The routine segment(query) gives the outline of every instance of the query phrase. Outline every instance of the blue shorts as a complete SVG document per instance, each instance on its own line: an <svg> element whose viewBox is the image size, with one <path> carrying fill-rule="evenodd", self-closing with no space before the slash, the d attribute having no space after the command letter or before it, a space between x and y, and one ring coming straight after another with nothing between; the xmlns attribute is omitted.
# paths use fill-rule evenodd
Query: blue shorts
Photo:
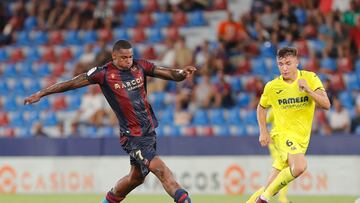
<svg viewBox="0 0 360 203"><path fill-rule="evenodd" d="M152 135L146 136L137 137L133 136L122 136L121 139L121 145L125 152L126 151L130 156L130 164L133 165L138 166L141 168L142 174L144 177L150 172L148 168L149 166L150 161L157 155L156 150L156 137L154 132Z"/></svg>

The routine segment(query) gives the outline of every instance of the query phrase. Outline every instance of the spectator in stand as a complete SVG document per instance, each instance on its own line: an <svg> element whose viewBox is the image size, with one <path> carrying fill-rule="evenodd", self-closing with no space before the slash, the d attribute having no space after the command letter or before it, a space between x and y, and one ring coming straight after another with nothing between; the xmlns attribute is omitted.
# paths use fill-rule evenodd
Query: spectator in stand
<svg viewBox="0 0 360 203"><path fill-rule="evenodd" d="M93 50L93 45L91 44L87 44L84 49L84 53L80 56L79 61L75 66L75 68L73 74L75 76L81 73L83 73L87 71L90 66L91 68L93 63L94 63L96 56Z"/></svg>
<svg viewBox="0 0 360 203"><path fill-rule="evenodd" d="M45 132L42 124L40 123L42 122L36 122L33 126L32 132L33 130L32 134L37 137L48 137L48 136Z"/></svg>
<svg viewBox="0 0 360 203"><path fill-rule="evenodd" d="M193 54L192 50L189 49L186 44L186 40L185 37L180 37L180 39L176 42L175 47L175 66L178 67L183 67L193 63Z"/></svg>
<svg viewBox="0 0 360 203"><path fill-rule="evenodd" d="M230 108L234 105L234 101L232 93L231 85L225 81L225 77L223 72L221 71L220 71L217 73L218 81L215 85L215 107L219 107Z"/></svg>
<svg viewBox="0 0 360 203"><path fill-rule="evenodd" d="M278 19L278 13L273 11L273 9L272 4L269 3L264 6L264 13L260 15L260 21L265 28L270 31L273 29L274 25Z"/></svg>
<svg viewBox="0 0 360 203"><path fill-rule="evenodd" d="M100 126L103 124L105 107L106 107L106 102L103 96L100 94L97 86L90 86L88 90L88 93L83 96L81 102L80 107L73 121L73 126L78 126L81 124L89 125Z"/></svg>
<svg viewBox="0 0 360 203"><path fill-rule="evenodd" d="M203 73L198 84L196 84L193 91L192 100L189 107L189 110L193 112L197 109L202 109L200 108L206 109L211 107L213 103L214 99L214 91L215 87L214 86L211 82L209 73Z"/></svg>
<svg viewBox="0 0 360 203"><path fill-rule="evenodd" d="M340 101L336 98L334 98L333 101L333 109L329 111L327 116L328 116L329 123L332 133L345 133L349 132L350 128L350 115L348 111L342 105Z"/></svg>
<svg viewBox="0 0 360 203"><path fill-rule="evenodd" d="M353 50L357 50L356 51L360 49L360 16L356 16L356 19L355 24L350 30L350 39Z"/></svg>
<svg viewBox="0 0 360 203"><path fill-rule="evenodd" d="M212 70L210 70L212 64L213 54L210 49L209 45L209 41L205 40L195 51L194 56L195 64L200 70L202 69L206 69L204 70L212 72Z"/></svg>
<svg viewBox="0 0 360 203"><path fill-rule="evenodd" d="M240 40L244 40L247 36L244 28L241 23L237 22L233 19L233 14L230 10L227 13L227 19L221 22L218 26L218 31L217 36L219 41L224 44L224 46L227 52L236 47L237 47L238 44Z"/></svg>

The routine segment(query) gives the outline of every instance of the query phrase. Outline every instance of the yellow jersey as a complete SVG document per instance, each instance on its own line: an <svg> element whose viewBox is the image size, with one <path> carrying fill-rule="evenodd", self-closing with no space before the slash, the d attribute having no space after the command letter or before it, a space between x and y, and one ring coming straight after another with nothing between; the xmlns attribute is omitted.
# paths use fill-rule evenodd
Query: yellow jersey
<svg viewBox="0 0 360 203"><path fill-rule="evenodd" d="M290 83L285 82L281 76L278 77L266 84L259 103L262 107L267 108L271 107L274 118L272 129L270 133L271 136L278 135L283 136L281 135L291 136L303 144L308 144L310 137L311 130L315 107L315 102L305 91L301 91L298 85L298 79L302 78L306 80L310 88L314 91L318 89L324 89L322 82L315 73L303 70L298 70L297 78L294 82Z"/></svg>

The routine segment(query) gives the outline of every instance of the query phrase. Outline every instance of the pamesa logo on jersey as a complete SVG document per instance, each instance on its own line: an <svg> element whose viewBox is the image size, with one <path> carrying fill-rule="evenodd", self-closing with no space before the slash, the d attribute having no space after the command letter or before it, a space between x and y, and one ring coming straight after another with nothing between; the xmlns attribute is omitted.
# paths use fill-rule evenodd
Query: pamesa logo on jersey
<svg viewBox="0 0 360 203"><path fill-rule="evenodd" d="M309 101L309 97L308 96L304 96L302 97L290 98L278 99L278 104L280 105L295 104L301 103L305 103Z"/></svg>

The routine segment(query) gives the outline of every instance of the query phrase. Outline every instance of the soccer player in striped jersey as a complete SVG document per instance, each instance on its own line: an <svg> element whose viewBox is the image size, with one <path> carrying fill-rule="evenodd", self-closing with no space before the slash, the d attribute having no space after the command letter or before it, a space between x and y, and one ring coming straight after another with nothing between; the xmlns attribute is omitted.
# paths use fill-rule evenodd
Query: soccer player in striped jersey
<svg viewBox="0 0 360 203"><path fill-rule="evenodd" d="M58 83L41 90L25 99L24 104L31 104L37 102L43 97L55 93L63 92L93 84L98 84L108 102L118 118L120 127L120 143L122 147L130 156L130 160L131 168L129 174L117 181L115 185L107 194L103 203L118 203L125 199L126 195L144 182L146 176L151 172L159 179L167 193L178 203L190 203L191 201L187 191L182 188L175 180L170 170L156 152L156 138L155 128L159 125L151 106L147 99L146 84L146 78L147 76L176 81L181 81L195 72L196 68L192 66L188 66L180 68L166 68L157 66L146 60L133 58L133 51L132 46L127 40L119 40L114 44L112 52L112 61L100 67L95 67L91 69L86 73L81 74L68 81Z"/></svg>

